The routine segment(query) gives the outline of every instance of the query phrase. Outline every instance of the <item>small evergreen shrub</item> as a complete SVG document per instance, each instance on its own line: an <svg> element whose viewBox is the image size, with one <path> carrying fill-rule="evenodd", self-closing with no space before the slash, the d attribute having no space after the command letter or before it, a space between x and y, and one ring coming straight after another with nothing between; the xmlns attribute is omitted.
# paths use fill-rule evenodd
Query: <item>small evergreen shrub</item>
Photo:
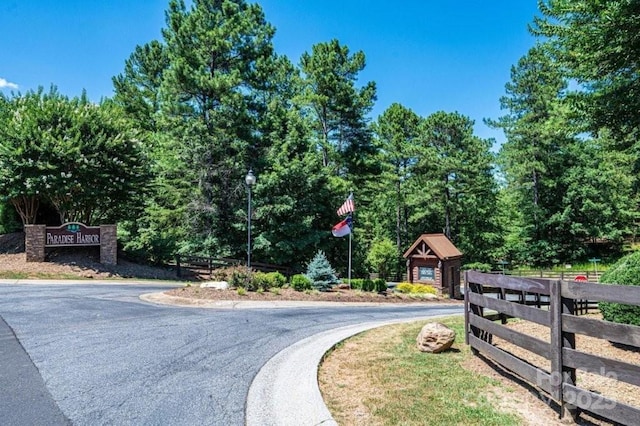
<svg viewBox="0 0 640 426"><path fill-rule="evenodd" d="M362 290L363 286L364 280L360 278L352 278L351 281L351 289L356 290ZM345 282L346 284L346 281L342 281Z"/></svg>
<svg viewBox="0 0 640 426"><path fill-rule="evenodd" d="M293 289L299 291L311 290L312 286L311 280L302 274L296 274L291 277L290 284Z"/></svg>
<svg viewBox="0 0 640 426"><path fill-rule="evenodd" d="M318 251L313 260L309 264L305 275L310 279L313 288L319 291L326 291L330 289L332 285L339 283L339 281L335 274L334 270L331 266L323 251Z"/></svg>
<svg viewBox="0 0 640 426"><path fill-rule="evenodd" d="M351 290L357 290L371 292L379 292L386 291L387 287L385 280L380 278L374 280L368 279L357 278L353 278L351 281ZM342 282L347 283L347 280Z"/></svg>
<svg viewBox="0 0 640 426"><path fill-rule="evenodd" d="M607 270L601 277L600 282L604 284L613 284L635 286L640 286L640 252L635 252L622 258ZM602 314L604 320L618 323L636 325L640 326L640 306L629 305L609 302L599 302L599 308Z"/></svg>
<svg viewBox="0 0 640 426"><path fill-rule="evenodd" d="M371 292L375 290L375 286L373 280L367 278L363 280L362 290L367 292Z"/></svg>
<svg viewBox="0 0 640 426"><path fill-rule="evenodd" d="M374 286L374 290L377 292L385 292L387 289L387 285L385 280L381 278L378 278L373 281Z"/></svg>

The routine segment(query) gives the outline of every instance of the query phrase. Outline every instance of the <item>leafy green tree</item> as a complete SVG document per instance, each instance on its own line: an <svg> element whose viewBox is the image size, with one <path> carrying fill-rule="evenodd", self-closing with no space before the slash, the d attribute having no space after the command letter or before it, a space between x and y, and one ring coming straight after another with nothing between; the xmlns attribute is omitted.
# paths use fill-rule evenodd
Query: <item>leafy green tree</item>
<svg viewBox="0 0 640 426"><path fill-rule="evenodd" d="M123 119L120 110L108 102L97 105L90 103L85 96L69 100L53 88L47 93L41 90L14 97L9 104L12 113L9 119L0 121L0 191L19 213L24 224L34 223L41 202L53 203L60 216L60 222L81 221L88 224L111 222L134 216L138 210L136 201L143 193L147 176L147 165L143 150L136 134Z"/></svg>
<svg viewBox="0 0 640 426"><path fill-rule="evenodd" d="M380 277L385 279L389 277L390 273L398 272L398 259L400 255L395 244L389 239L380 239L373 242L367 256L367 262L370 267L379 273Z"/></svg>
<svg viewBox="0 0 640 426"><path fill-rule="evenodd" d="M638 215L636 210L637 200L633 191L633 156L628 153L612 150L608 147L612 143L607 132L603 130L597 138L584 140L574 146L576 163L567 169L563 177L564 185L567 188L562 200L563 209L559 214L561 221L570 232L579 246L574 251L574 256L578 257L582 253L586 254L587 244L595 246L599 243L606 242L621 250L624 238L632 233L634 223Z"/></svg>

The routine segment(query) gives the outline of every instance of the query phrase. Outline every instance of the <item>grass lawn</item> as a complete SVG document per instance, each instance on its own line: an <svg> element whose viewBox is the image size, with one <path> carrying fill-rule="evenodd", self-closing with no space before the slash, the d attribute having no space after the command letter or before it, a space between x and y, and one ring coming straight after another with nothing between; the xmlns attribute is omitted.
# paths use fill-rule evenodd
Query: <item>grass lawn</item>
<svg viewBox="0 0 640 426"><path fill-rule="evenodd" d="M394 325L372 330L342 342L325 358L319 372L320 387L324 398L334 418L339 424L394 425L516 425L523 423L515 414L498 412L488 400L495 400L494 391L509 392L501 387L499 381L468 371L461 366L473 355L464 343L463 322L462 316L436 320L455 330L457 339L451 350L440 354L428 354L419 352L416 346L416 338L424 322Z"/></svg>

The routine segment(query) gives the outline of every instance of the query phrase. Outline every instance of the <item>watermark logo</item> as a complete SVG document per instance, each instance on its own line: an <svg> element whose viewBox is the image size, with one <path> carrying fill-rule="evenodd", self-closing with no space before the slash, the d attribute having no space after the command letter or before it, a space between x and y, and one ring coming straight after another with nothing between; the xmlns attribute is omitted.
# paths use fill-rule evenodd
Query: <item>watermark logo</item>
<svg viewBox="0 0 640 426"><path fill-rule="evenodd" d="M564 389L563 394L563 400L567 403L589 411L608 410L615 409L617 402L595 393L585 391L570 389ZM548 382L552 388L559 388L564 382L562 372L555 371L550 374L544 373L538 369L536 379L536 385L542 389L545 382ZM595 373L608 379L618 380L617 374L600 366L599 372ZM548 395L544 392L540 391L540 397L545 403L549 405L554 401L553 397Z"/></svg>

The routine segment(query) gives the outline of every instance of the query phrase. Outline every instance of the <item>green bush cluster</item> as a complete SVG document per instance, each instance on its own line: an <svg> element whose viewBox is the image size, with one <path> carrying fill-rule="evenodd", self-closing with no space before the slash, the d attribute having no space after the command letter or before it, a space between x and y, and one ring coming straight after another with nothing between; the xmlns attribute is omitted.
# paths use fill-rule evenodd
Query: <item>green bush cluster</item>
<svg viewBox="0 0 640 426"><path fill-rule="evenodd" d="M245 266L235 266L216 269L212 275L216 280L225 281L233 288L241 288L248 291L264 291L273 288L282 288L287 282L286 277L282 274L278 272L272 272L266 273L253 271Z"/></svg>
<svg viewBox="0 0 640 426"><path fill-rule="evenodd" d="M226 281L230 287L238 288L249 289L253 273L250 269L245 266L232 266L215 269L212 274L212 278L218 281Z"/></svg>
<svg viewBox="0 0 640 426"><path fill-rule="evenodd" d="M312 290L312 281L303 274L297 274L292 276L290 281L290 285L294 290L299 291Z"/></svg>
<svg viewBox="0 0 640 426"><path fill-rule="evenodd" d="M355 290L359 290L369 292L382 292L387 290L387 285L385 280L381 278L374 279L376 280L356 278L351 280L351 288Z"/></svg>
<svg viewBox="0 0 640 426"><path fill-rule="evenodd" d="M635 252L622 258L607 270L601 277L600 282L604 284L613 284L635 286L640 286L640 252ZM640 325L640 306L629 305L609 302L600 302L599 307L604 320L623 324Z"/></svg>
<svg viewBox="0 0 640 426"><path fill-rule="evenodd" d="M396 291L406 294L430 294L437 295L437 290L432 286L424 284L414 284L406 282L401 282L396 287Z"/></svg>
<svg viewBox="0 0 640 426"><path fill-rule="evenodd" d="M252 287L255 287L256 289L269 290L273 288L282 288L287 282L286 277L278 272L273 272L265 273L261 272L257 272L253 274L252 281Z"/></svg>

